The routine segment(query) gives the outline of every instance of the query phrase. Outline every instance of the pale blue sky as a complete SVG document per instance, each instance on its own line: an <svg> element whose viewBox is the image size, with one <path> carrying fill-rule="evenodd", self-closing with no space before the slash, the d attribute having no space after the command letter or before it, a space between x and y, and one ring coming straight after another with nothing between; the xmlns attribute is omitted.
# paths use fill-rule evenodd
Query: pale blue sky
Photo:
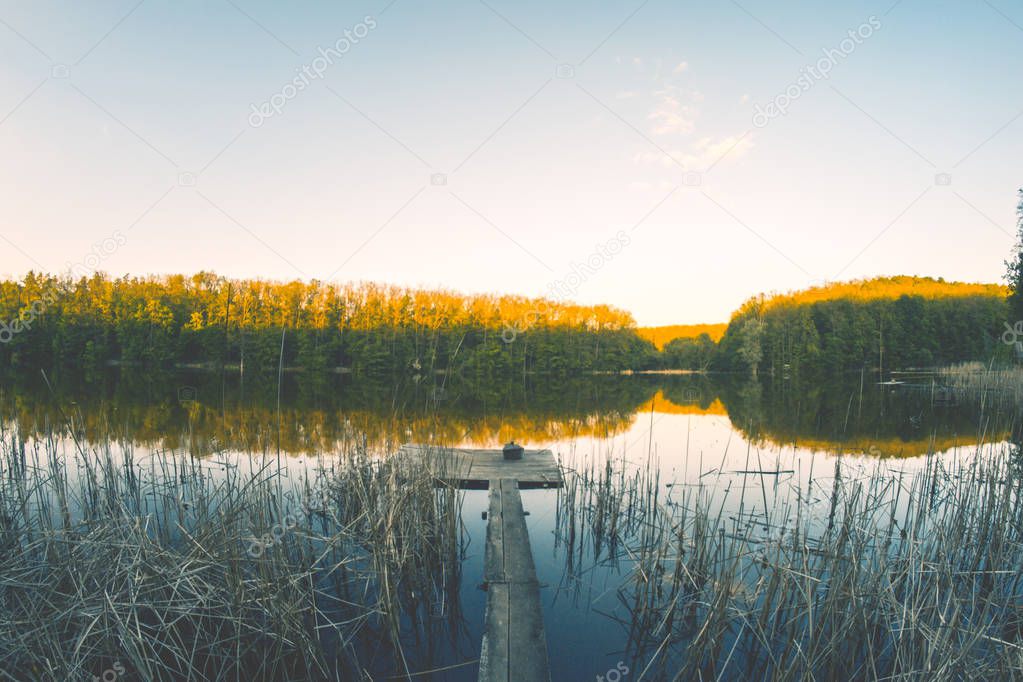
<svg viewBox="0 0 1023 682"><path fill-rule="evenodd" d="M641 324L719 321L755 292L792 289L829 279L905 273L977 281L999 281L1013 241L1016 191L1023 183L1023 87L1023 7L1007 0L828 3L755 1L721 2L548 3L536 1L281 3L251 0L0 3L0 274L19 277L30 269L61 270L86 258L97 242L119 230L128 242L102 258L101 268L115 275L215 270L228 276L381 281L463 290L541 294L623 230L630 243L576 287L576 300L606 302L631 310ZM251 105L269 101L306 65L363 21L376 26L258 127L250 126ZM876 30L834 61L828 79L811 80L784 114L755 127L754 107L766 105L873 16Z"/></svg>

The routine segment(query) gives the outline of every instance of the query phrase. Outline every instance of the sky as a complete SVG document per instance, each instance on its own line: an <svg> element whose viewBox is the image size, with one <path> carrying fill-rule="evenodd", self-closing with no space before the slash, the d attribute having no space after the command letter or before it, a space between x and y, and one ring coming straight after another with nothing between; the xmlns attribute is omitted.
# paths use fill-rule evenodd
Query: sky
<svg viewBox="0 0 1023 682"><path fill-rule="evenodd" d="M213 271L230 277L379 282L462 291L514 293L613 305L631 311L641 325L724 321L751 294L798 289L832 280L901 274L1000 282L1014 241L1017 191L1023 184L1023 7L1008 0L823 3L748 0L714 3L645 1L599 3L492 0L347 2L240 0L98 0L93 2L1 1L0 18L0 276L19 278L31 270L145 275Z"/></svg>

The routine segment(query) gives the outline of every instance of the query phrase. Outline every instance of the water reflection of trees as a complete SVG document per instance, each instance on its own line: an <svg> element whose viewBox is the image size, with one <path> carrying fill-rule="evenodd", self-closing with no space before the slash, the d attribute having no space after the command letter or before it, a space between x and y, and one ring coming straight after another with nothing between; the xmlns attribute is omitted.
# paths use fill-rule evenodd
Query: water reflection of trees
<svg viewBox="0 0 1023 682"><path fill-rule="evenodd" d="M783 380L724 381L719 384L721 398L733 424L749 439L781 445L795 445L834 452L847 452L887 456L911 456L946 450L958 446L1005 440L1011 431L1012 415L989 408L981 400L951 399L925 379L917 379L915 384L882 387L874 375L850 374L841 380L818 383L800 383Z"/></svg>
<svg viewBox="0 0 1023 682"><path fill-rule="evenodd" d="M975 401L961 400L954 405L935 400L929 385L881 387L873 376L848 375L845 380L820 383L742 379L731 376L593 376L554 380L531 377L508 383L474 382L428 375L387 383L330 374L286 374L279 390L275 381L239 381L237 376L208 373L142 373L124 370L87 383L68 376L51 377L52 391L39 377L0 383L0 415L15 422L24 437L70 430L85 440L122 439L145 445L206 453L220 450L275 451L297 454L342 450L357 444L385 451L407 441L492 446L513 439L529 443L547 443L575 437L607 438L630 428L638 412L728 416L736 428L753 441L877 455L906 456L1007 437L1011 419Z"/></svg>
<svg viewBox="0 0 1023 682"><path fill-rule="evenodd" d="M295 454L341 450L352 443L386 450L406 441L492 445L514 439L526 442L548 442L577 436L610 437L629 428L636 410L656 391L656 381L646 376L625 381L608 375L563 380L476 384L457 380L411 377L399 383L374 382L342 375L286 375L278 392L276 382L241 382L235 377L205 373L146 375L125 371L88 384L69 377L51 378L52 392L41 379L4 382L0 388L0 408L5 419L15 421L24 437L73 431L83 440L123 439L148 446L211 452L223 449L252 451L277 450Z"/></svg>

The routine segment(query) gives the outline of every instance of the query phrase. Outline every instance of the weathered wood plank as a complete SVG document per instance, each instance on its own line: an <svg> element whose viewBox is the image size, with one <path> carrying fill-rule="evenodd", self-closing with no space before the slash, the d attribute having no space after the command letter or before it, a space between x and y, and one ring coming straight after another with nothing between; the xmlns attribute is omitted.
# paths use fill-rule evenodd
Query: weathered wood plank
<svg viewBox="0 0 1023 682"><path fill-rule="evenodd" d="M550 676L548 656L542 614L539 586L535 581L530 583L509 583L508 588L510 637L508 654L509 664L509 679L549 682Z"/></svg>
<svg viewBox="0 0 1023 682"><path fill-rule="evenodd" d="M503 504L502 486L495 485L490 488L488 520L484 561L484 580L487 584L504 582L504 539Z"/></svg>
<svg viewBox="0 0 1023 682"><path fill-rule="evenodd" d="M536 576L521 499L516 481L502 478L495 487L501 489L502 505L502 530L504 545L504 579L509 582L536 582Z"/></svg>
<svg viewBox="0 0 1023 682"><path fill-rule="evenodd" d="M561 487L563 483L561 470L551 450L526 450L521 460L508 461L503 458L503 452L498 449L457 449L415 444L403 445L398 454L405 466L426 468L439 480L451 485L466 488L486 489L489 481L507 478L517 480L520 489Z"/></svg>
<svg viewBox="0 0 1023 682"><path fill-rule="evenodd" d="M485 633L486 663L480 667L480 682L511 682L522 678L512 676L512 662L510 658L510 643L512 636L511 630L509 585L505 583L492 583L488 588L485 624Z"/></svg>
<svg viewBox="0 0 1023 682"><path fill-rule="evenodd" d="M488 593L479 679L484 682L528 680L532 682L550 682L549 663L542 618L540 595L517 480L507 478L490 481L490 502L484 570Z"/></svg>

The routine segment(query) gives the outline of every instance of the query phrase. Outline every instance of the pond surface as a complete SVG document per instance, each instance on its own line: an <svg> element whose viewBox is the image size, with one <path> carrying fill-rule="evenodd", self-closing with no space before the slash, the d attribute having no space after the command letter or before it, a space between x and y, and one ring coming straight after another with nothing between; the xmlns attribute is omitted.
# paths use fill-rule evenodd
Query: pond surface
<svg viewBox="0 0 1023 682"><path fill-rule="evenodd" d="M1009 418L940 391L930 374L903 376L900 385L882 384L876 374L849 375L840 382L809 384L783 379L663 375L603 376L559 380L524 377L509 383L412 377L386 382L342 376L287 375L279 389L275 380L197 372L144 375L128 370L99 377L4 381L0 388L2 426L29 441L53 430L92 443L131 444L136 460L191 452L215 462L261 459L279 452L293 474L356 443L385 456L407 441L466 447L496 447L512 439L530 448L550 448L570 470L601 470L609 460L624 475L655 475L660 504L671 506L698 494L739 530L769 532L791 520L797 496L808 509L826 506L835 475L851 478L880 471L895 479L922 466L928 455L968 459L1008 439ZM635 577L627 547L603 547L598 538L576 538L566 513L564 491L530 490L522 493L542 597L552 674L554 680L636 679L647 654L631 635L629 609L618 590ZM486 594L481 588L487 492L467 490L461 507L467 545L458 604L438 604L436 623L428 629L435 641L409 640L406 654L413 671L449 669L416 679L475 680Z"/></svg>

